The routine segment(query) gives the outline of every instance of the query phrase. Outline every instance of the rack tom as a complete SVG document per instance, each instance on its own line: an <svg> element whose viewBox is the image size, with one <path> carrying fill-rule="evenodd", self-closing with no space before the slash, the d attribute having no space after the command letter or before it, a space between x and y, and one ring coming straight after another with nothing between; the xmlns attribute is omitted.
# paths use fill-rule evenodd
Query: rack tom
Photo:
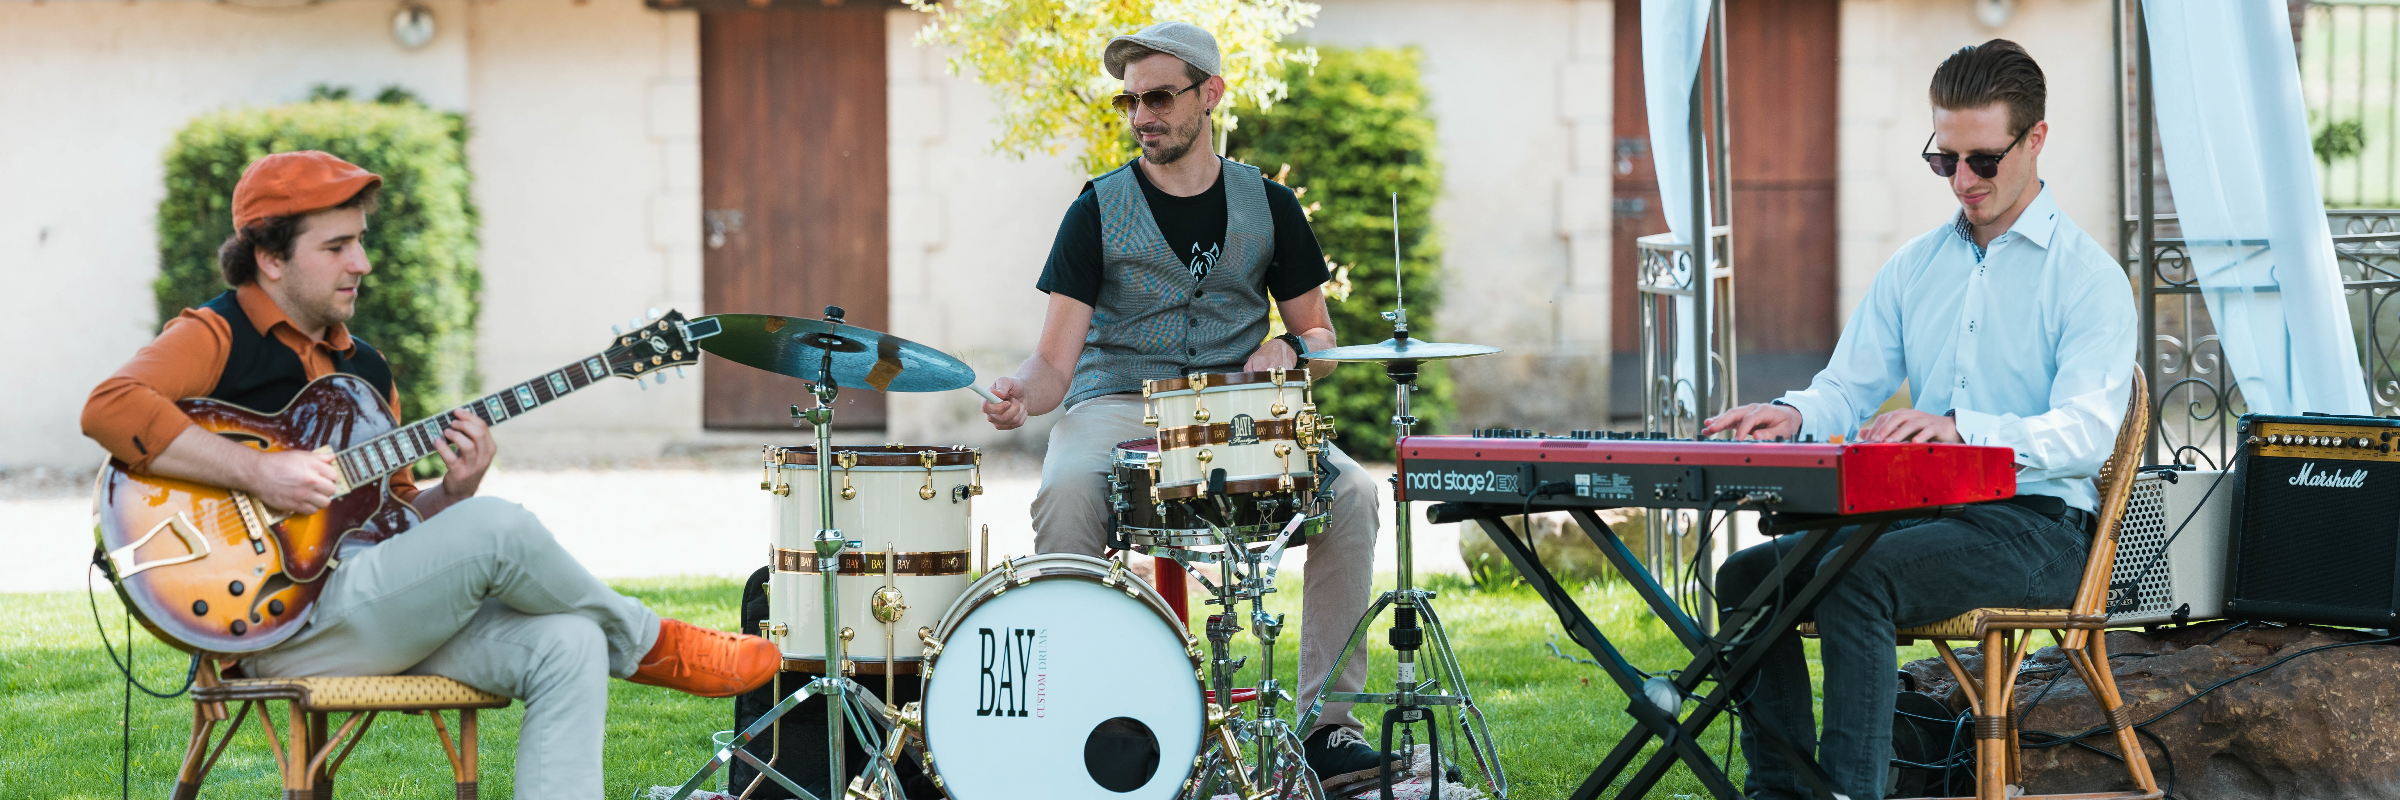
<svg viewBox="0 0 2400 800"><path fill-rule="evenodd" d="M844 651L860 672L881 673L889 634L894 672L914 674L925 650L917 631L939 625L943 613L969 586L972 499L981 493L979 449L963 447L890 444L877 446L834 446L831 460L834 521L846 541L833 570L839 581L839 624L856 632ZM762 626L784 654L786 669L826 674L822 580L829 565L820 564L813 545L820 522L818 458L814 447L766 447L763 484L774 496L776 526L770 552L769 613Z"/></svg>
<svg viewBox="0 0 2400 800"><path fill-rule="evenodd" d="M1112 546L1193 548L1220 544L1219 533L1237 545L1273 540L1291 518L1308 506L1307 490L1234 496L1230 498L1231 519L1217 503L1165 502L1153 496L1154 475L1160 462L1156 439L1137 439L1117 444L1111 477L1109 498L1112 517ZM1307 481L1294 481L1297 487L1313 486L1313 476Z"/></svg>
<svg viewBox="0 0 2400 800"><path fill-rule="evenodd" d="M1231 373L1197 373L1181 378L1145 382L1143 392L1149 408L1144 423L1157 428L1158 466L1152 493L1159 502L1179 502L1207 497L1213 472L1224 470L1224 493L1235 495L1305 492L1313 488L1315 470L1312 450L1317 419L1306 370L1277 370Z"/></svg>

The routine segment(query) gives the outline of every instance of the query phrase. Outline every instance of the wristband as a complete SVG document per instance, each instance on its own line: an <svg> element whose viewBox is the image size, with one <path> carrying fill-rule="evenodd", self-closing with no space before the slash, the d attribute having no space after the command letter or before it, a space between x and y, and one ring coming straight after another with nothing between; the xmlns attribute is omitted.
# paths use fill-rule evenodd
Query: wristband
<svg viewBox="0 0 2400 800"><path fill-rule="evenodd" d="M1305 354L1310 351L1304 340L1294 334L1287 332L1274 337L1288 345L1295 354L1297 368L1307 368L1309 360Z"/></svg>

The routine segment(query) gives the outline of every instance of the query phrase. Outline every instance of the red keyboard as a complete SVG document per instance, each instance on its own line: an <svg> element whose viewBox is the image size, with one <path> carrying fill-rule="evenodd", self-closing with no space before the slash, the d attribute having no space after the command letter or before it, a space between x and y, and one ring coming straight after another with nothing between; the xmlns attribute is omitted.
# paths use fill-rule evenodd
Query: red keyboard
<svg viewBox="0 0 2400 800"><path fill-rule="evenodd" d="M1581 432L1570 438L1529 437L1415 436L1403 439L1398 449L1401 498L1412 501L1582 507L1743 508L1803 514L1858 514L2012 498L2017 482L2010 448L1947 444L1847 444L1632 438L1586 438Z"/></svg>

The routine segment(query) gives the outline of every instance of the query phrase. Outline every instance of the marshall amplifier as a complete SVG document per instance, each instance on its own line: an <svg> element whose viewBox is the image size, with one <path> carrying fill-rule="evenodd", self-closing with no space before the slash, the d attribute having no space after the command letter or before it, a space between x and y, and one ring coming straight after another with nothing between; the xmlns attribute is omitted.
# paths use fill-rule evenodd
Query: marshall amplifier
<svg viewBox="0 0 2400 800"><path fill-rule="evenodd" d="M2225 576L2236 473L2159 466L2139 472L2118 529L2118 542L2106 612L2112 626L2155 625L2221 618L2224 614Z"/></svg>
<svg viewBox="0 0 2400 800"><path fill-rule="evenodd" d="M2244 444L2236 466L2235 527L2227 587L2226 616L2232 618L2384 628L2400 627L2400 452L2400 419L2348 416L2307 415L2294 417L2253 415L2244 417L2239 432Z"/></svg>

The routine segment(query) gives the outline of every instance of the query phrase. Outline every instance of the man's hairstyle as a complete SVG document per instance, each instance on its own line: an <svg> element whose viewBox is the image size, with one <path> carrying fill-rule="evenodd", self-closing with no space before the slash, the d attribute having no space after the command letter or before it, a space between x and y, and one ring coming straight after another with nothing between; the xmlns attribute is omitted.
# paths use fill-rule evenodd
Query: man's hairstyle
<svg viewBox="0 0 2400 800"><path fill-rule="evenodd" d="M1929 91L1930 102L1937 108L1955 111L1980 108L1995 102L2005 102L2009 110L2010 134L2016 135L2045 118L2046 89L2042 70L2020 45L2004 39L1994 39L1980 45L1962 48L1947 58L1934 72Z"/></svg>
<svg viewBox="0 0 2400 800"><path fill-rule="evenodd" d="M1159 54L1174 56L1163 51L1128 42L1122 45L1127 52L1124 63L1129 64ZM1193 85L1206 81L1210 76L1207 72L1187 62L1182 62L1180 57L1176 57L1183 64L1187 85Z"/></svg>
<svg viewBox="0 0 2400 800"><path fill-rule="evenodd" d="M221 274L229 286L238 287L255 281L257 274L256 253L264 252L280 260L288 260L293 256L294 241L301 232L306 213L262 218L237 230L219 249L218 258ZM380 183L363 189L332 209L362 208L369 215L379 208Z"/></svg>

